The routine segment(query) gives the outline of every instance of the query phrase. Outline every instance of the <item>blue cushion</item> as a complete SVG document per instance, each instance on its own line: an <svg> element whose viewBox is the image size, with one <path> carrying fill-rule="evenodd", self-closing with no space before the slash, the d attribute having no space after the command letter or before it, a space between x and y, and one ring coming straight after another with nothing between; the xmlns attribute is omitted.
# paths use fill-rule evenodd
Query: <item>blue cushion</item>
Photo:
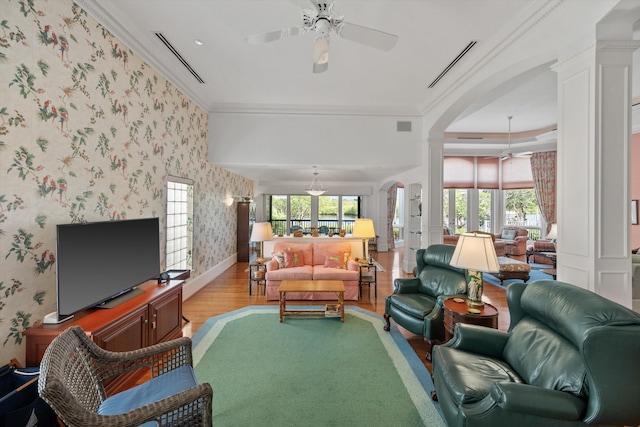
<svg viewBox="0 0 640 427"><path fill-rule="evenodd" d="M125 413L129 411L173 395L193 387L198 384L195 374L192 367L187 364L175 369L128 390L119 393L108 398L102 403L98 409L98 414L105 415L113 415ZM155 425L155 423L147 423L143 425Z"/></svg>
<svg viewBox="0 0 640 427"><path fill-rule="evenodd" d="M504 229L502 230L501 239L506 240L514 240L516 236L517 232L517 230L513 229Z"/></svg>

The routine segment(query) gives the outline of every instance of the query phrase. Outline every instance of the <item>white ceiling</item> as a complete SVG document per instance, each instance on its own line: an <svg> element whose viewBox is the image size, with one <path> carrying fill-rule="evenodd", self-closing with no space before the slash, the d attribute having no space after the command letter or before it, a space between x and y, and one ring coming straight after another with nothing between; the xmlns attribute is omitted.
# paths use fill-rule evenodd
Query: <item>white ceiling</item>
<svg viewBox="0 0 640 427"><path fill-rule="evenodd" d="M495 43L508 24L548 1L544 0L335 0L335 9L346 21L398 35L397 45L389 52L380 51L331 35L329 71L319 74L312 74L313 34L309 33L257 46L246 43L245 36L266 31L301 25L301 14L296 1L282 0L103 0L99 2L79 0L79 4L146 61L206 110L212 112L251 110L280 111L347 111L419 117L436 92L427 87L470 41L477 40L476 50L485 43ZM509 115L513 115L512 128L513 133L548 130L556 125L556 75L545 66L525 73L477 99L447 128L447 132L480 133L506 133ZM303 169L296 172L292 164L280 169L237 166L234 171L255 180L277 177L285 180L310 175L307 163L303 163ZM367 169L367 165L360 165L359 170L340 171L345 181L375 181L397 173L378 166ZM581 31L579 25L594 26L587 21L617 3L612 0L580 0L587 16L577 16L573 30ZM206 83L200 85L155 36L153 32L161 32ZM466 67L464 58L454 69ZM454 85L445 77L439 84ZM193 43L197 38L204 43L201 47ZM541 36L540 43L549 43Z"/></svg>

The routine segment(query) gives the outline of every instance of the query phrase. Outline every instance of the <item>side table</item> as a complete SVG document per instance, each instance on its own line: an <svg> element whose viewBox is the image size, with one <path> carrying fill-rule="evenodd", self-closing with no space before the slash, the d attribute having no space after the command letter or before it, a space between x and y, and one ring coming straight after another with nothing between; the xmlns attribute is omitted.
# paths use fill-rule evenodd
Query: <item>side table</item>
<svg viewBox="0 0 640 427"><path fill-rule="evenodd" d="M542 271L552 276L553 279L555 280L557 276L557 253L555 252L542 252L541 255L546 257L547 258L552 261L552 268L550 269L543 269Z"/></svg>
<svg viewBox="0 0 640 427"><path fill-rule="evenodd" d="M364 285L368 285L370 290L371 285L374 284L374 296L377 297L377 268L376 264L370 263L363 264L359 264L359 285L360 297L362 297L362 288Z"/></svg>
<svg viewBox="0 0 640 427"><path fill-rule="evenodd" d="M485 303L483 307L478 307L481 313L470 313L468 310L469 308L466 303L466 298L447 298L444 303L444 315L445 341L449 341L453 337L455 325L457 323L471 324L489 327L496 329L498 328L498 310L492 305ZM459 300L462 302L457 302Z"/></svg>
<svg viewBox="0 0 640 427"><path fill-rule="evenodd" d="M248 281L249 287L249 295L253 294L252 293L252 286L254 283L259 286L260 285L265 285L264 289L266 290L266 264L259 262L254 261L249 264L249 277Z"/></svg>

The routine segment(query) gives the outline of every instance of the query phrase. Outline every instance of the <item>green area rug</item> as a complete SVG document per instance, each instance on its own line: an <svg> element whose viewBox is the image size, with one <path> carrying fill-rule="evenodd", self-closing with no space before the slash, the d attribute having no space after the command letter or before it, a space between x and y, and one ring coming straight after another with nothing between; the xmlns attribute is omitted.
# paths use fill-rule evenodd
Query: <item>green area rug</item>
<svg viewBox="0 0 640 427"><path fill-rule="evenodd" d="M209 319L193 337L195 371L200 382L210 382L214 390L213 411L214 426L446 426L439 409L429 397L433 386L429 373L394 324L390 332L384 332L382 316L355 307L347 309L344 323L334 318L285 318L284 323L278 322L278 307L255 306L243 309Z"/></svg>

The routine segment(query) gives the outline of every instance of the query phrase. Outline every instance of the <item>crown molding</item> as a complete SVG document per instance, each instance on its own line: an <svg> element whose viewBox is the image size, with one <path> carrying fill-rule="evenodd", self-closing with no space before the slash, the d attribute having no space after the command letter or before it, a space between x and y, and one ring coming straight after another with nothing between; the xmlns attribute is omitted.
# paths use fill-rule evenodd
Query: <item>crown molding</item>
<svg viewBox="0 0 640 427"><path fill-rule="evenodd" d="M228 104L216 104L208 110L212 113L262 114L313 115L331 115L354 116L373 116L422 118L419 110L412 108L375 107L355 106L337 106L315 105L292 105L252 104L230 103Z"/></svg>

